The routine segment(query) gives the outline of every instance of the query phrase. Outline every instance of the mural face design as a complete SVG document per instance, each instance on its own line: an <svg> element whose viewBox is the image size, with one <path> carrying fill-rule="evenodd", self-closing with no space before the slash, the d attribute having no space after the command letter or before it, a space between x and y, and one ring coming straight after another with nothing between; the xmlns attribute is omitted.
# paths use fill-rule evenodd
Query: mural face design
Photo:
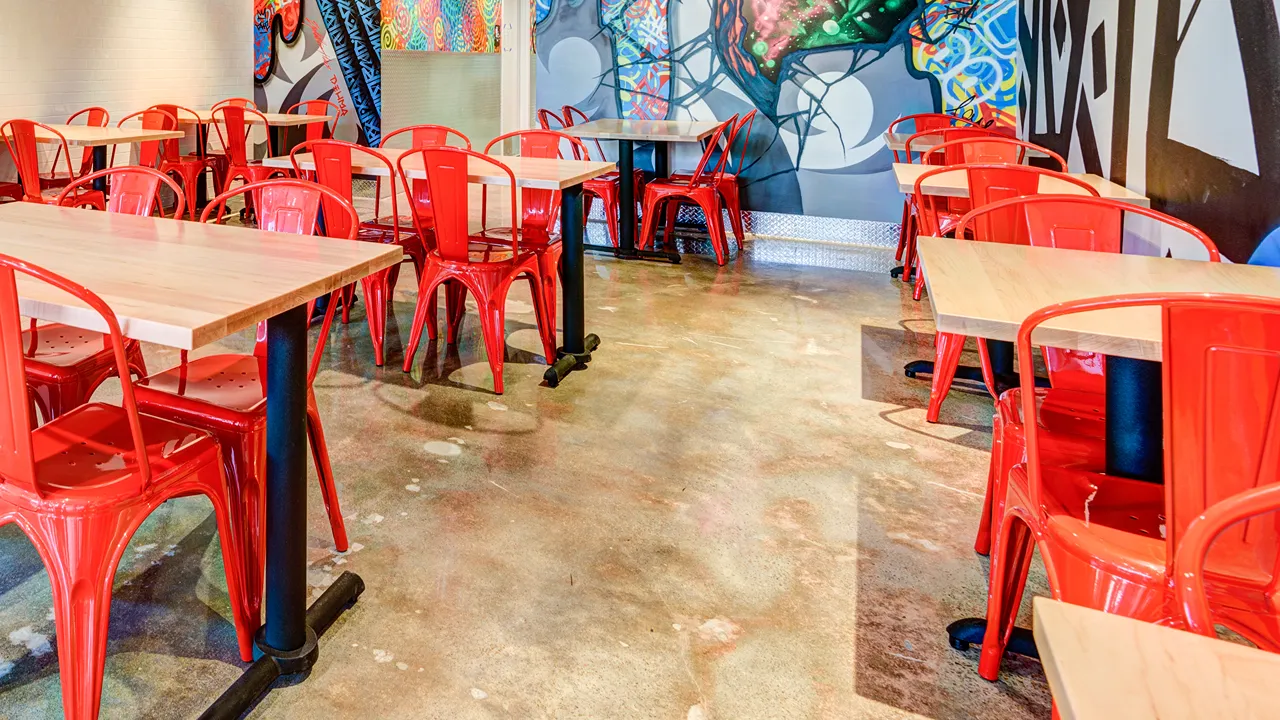
<svg viewBox="0 0 1280 720"><path fill-rule="evenodd" d="M319 99L328 100L338 105L339 120L334 137L376 146L380 140L380 29L381 15L377 0L259 0L259 9L268 4L282 12L280 24L287 30L286 14L296 25L291 37L287 32L281 34L282 43L277 47L269 35L272 59L268 64L268 72L261 78L255 69L255 104L268 112L283 112L302 100ZM262 16L261 10L255 21L255 48Z"/></svg>
<svg viewBox="0 0 1280 720"><path fill-rule="evenodd" d="M501 0L382 0L382 45L384 49L399 50L494 53L500 50Z"/></svg>
<svg viewBox="0 0 1280 720"><path fill-rule="evenodd" d="M880 136L895 118L914 113L944 110L1009 126L1016 116L1017 0L683 0L547 0L547 11L535 8L538 23L538 107L574 104L593 117L723 119L758 109L742 175L744 203L748 209L897 222L902 198L891 176L891 157Z"/></svg>
<svg viewBox="0 0 1280 720"><path fill-rule="evenodd" d="M276 58L276 37L278 31L284 42L291 44L296 40L300 25L301 9L301 0L256 0L255 5L254 35L255 67L254 75L256 83L265 81L273 69Z"/></svg>
<svg viewBox="0 0 1280 720"><path fill-rule="evenodd" d="M1246 261L1262 237L1280 223L1280 67L1280 23L1273 0L1162 0L1158 3L1131 0L1025 0L1020 37L1026 72L1019 92L1025 136L1065 155L1075 169L1104 175L1150 197L1156 208L1185 220L1207 232L1228 259ZM1184 237L1140 237L1145 252L1192 256Z"/></svg>

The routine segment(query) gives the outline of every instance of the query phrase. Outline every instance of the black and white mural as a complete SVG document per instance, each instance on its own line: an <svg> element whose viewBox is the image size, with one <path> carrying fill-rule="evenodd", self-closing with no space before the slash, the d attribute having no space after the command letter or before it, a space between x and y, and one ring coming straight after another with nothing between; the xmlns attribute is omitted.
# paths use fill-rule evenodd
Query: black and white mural
<svg viewBox="0 0 1280 720"><path fill-rule="evenodd" d="M1244 262L1263 237L1280 223L1280 40L1276 0L1021 0L1019 33L1023 70L1019 90L1020 122L1025 137L1059 151L1070 160L1073 170L1098 173L1152 198L1154 207L1203 228L1231 261ZM1195 257L1184 241L1156 236L1138 251Z"/></svg>

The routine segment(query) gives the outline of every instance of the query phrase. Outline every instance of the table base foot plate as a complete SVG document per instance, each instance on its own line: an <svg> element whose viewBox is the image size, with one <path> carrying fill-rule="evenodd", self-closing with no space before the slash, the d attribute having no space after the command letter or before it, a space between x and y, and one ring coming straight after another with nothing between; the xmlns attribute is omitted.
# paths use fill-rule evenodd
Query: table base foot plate
<svg viewBox="0 0 1280 720"><path fill-rule="evenodd" d="M973 645L981 645L984 638L987 622L985 618L965 618L953 622L947 626L948 640L953 650L966 651ZM1032 658L1039 659L1038 651L1033 633L1030 629L1015 627L1006 649L1008 652Z"/></svg>
<svg viewBox="0 0 1280 720"><path fill-rule="evenodd" d="M583 346L585 351L581 353L571 353L562 348L558 349L558 359L544 372L544 380L551 387L555 387L572 371L579 368L585 368L591 359L591 353L600 346L600 338L594 334L585 335Z"/></svg>
<svg viewBox="0 0 1280 720"><path fill-rule="evenodd" d="M263 654L200 716L201 720L230 720L240 717L264 695L279 677L308 672L318 656L318 638L331 626L338 616L356 601L365 588L363 580L354 573L344 571L306 611L307 641L302 648L289 652L280 652L264 646L259 632L258 645Z"/></svg>

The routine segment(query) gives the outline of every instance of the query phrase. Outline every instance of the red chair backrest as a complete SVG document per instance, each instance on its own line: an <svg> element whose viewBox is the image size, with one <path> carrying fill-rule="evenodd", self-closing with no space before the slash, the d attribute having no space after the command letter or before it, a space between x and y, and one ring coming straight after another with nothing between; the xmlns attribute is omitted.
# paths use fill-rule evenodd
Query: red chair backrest
<svg viewBox="0 0 1280 720"><path fill-rule="evenodd" d="M953 165L969 162L967 155L961 146L948 144L961 140L976 139L1003 139L1002 135L994 131L977 127L946 127L923 130L912 135L905 142L905 162L912 162L916 154L920 155L922 164ZM936 147L947 146L945 151L935 152ZM922 142L928 138L930 142Z"/></svg>
<svg viewBox="0 0 1280 720"><path fill-rule="evenodd" d="M70 125L75 124L76 120L84 116L86 127L107 127L110 120L109 112L104 108L95 106L83 109L75 113L68 118L66 124ZM93 150L90 146L83 149L78 175L84 175L92 170L92 156ZM56 166L57 157L54 162Z"/></svg>
<svg viewBox="0 0 1280 720"><path fill-rule="evenodd" d="M1023 141L991 134L986 134L982 136L950 139L922 152L922 161L926 164L959 164L963 163L976 164L1023 164L1027 150L1033 149L1044 154L1059 167L1055 169L1060 172L1067 172L1067 162L1059 155L1051 150Z"/></svg>
<svg viewBox="0 0 1280 720"><path fill-rule="evenodd" d="M323 139L301 143L292 150L290 155L296 176L302 176L305 172L298 162L299 154L312 153L315 167L315 180L321 185L334 191L349 203L354 203L352 184L354 178L353 167L353 155L363 154L384 164L390 170L392 217L398 217L398 204L394 168L388 157L374 149L339 140ZM331 216L341 219L340 208L326 197L322 202L326 223ZM326 225L326 232L334 236L345 236L347 229L343 224L330 228ZM399 223L397 222L394 230L397 240L399 236Z"/></svg>
<svg viewBox="0 0 1280 720"><path fill-rule="evenodd" d="M258 109L255 102L246 98L229 98L221 101L215 104L212 109L216 110L217 108L228 106L246 108L256 110Z"/></svg>
<svg viewBox="0 0 1280 720"><path fill-rule="evenodd" d="M511 169L492 157L470 150L441 146L408 151L396 161L402 181L407 184L409 179L405 166L406 158L419 158L424 169L430 196L433 200L431 209L436 243L434 250L443 259L454 262L469 262L469 163L476 162L487 164L507 175L509 180L511 228L519 227L517 223L516 179ZM519 234L512 233L512 252L518 252ZM416 194L410 194L411 203L417 203ZM416 224L419 212L415 210L414 215Z"/></svg>
<svg viewBox="0 0 1280 720"><path fill-rule="evenodd" d="M508 140L515 139L519 140L518 156L523 157L554 159L563 158L562 143L568 143L574 150L573 154L579 157L586 154L586 147L579 139L552 130L524 130L503 134L493 139L484 148L485 155L489 155L494 147L501 144L505 145ZM526 188L521 188L521 201L522 209L521 228L526 231L538 231L549 232L551 223L555 220L560 204L560 192L547 189ZM487 216L487 194L489 187L483 187L482 220Z"/></svg>
<svg viewBox="0 0 1280 720"><path fill-rule="evenodd" d="M340 106L330 101L321 99L314 99L299 102L285 110L285 114L318 115L325 115L331 118L323 123L312 123L305 126L305 140L310 141L322 139L326 137L332 137L336 128L336 123L342 111Z"/></svg>
<svg viewBox="0 0 1280 720"><path fill-rule="evenodd" d="M1238 530L1247 535L1251 525L1266 522L1268 532L1277 522L1274 512L1280 511L1280 483L1273 482L1237 494L1213 504L1200 516L1189 524L1176 552L1172 579L1175 585L1188 630L1212 638L1217 636L1205 588L1205 566L1210 552L1219 536L1229 530ZM1276 637L1252 638L1251 628L1231 627L1262 647L1276 642ZM1275 627L1275 616L1259 618L1260 624ZM1280 459L1274 456L1270 458L1273 467ZM1233 527L1242 522L1249 523L1243 527ZM1272 515L1265 521L1259 516Z"/></svg>
<svg viewBox="0 0 1280 720"><path fill-rule="evenodd" d="M915 133L949 127L979 127L976 122L967 118L940 113L919 113L898 118L889 125L888 132L893 133L900 132L897 128L902 124L911 123Z"/></svg>
<svg viewBox="0 0 1280 720"><path fill-rule="evenodd" d="M160 188L163 183L174 193L176 200L174 219L179 219L184 212L186 199L181 187L170 177L150 167L138 166L128 166L117 168L109 168L89 174L70 183L57 197L56 204L71 207L75 206L76 192L102 177L108 181L109 191L105 208L107 212L150 217L161 205Z"/></svg>
<svg viewBox="0 0 1280 720"><path fill-rule="evenodd" d="M708 140L703 153L689 181L690 187L705 186L714 187L718 184L728 157L727 148L732 141L731 137L726 136L731 133L737 122L737 114L718 126ZM709 167L717 151L721 151L720 156L714 167Z"/></svg>
<svg viewBox="0 0 1280 720"><path fill-rule="evenodd" d="M236 105L222 105L212 110L212 117L221 142L232 165L247 165L250 159L249 143L250 137L248 128L249 120L254 119L264 128L268 127L266 117L256 110ZM271 133L267 132L267 157L275 156L271 141Z"/></svg>
<svg viewBox="0 0 1280 720"><path fill-rule="evenodd" d="M24 200L31 202L43 202L40 183L39 154L37 144L36 128L40 128L56 137L60 142L53 170L57 170L56 162L58 158L63 158L69 176L71 172L69 148L64 136L55 129L45 124L23 119L15 119L0 125L0 133L17 168L19 179L24 191Z"/></svg>
<svg viewBox="0 0 1280 720"><path fill-rule="evenodd" d="M124 127L128 122L140 117L141 126L145 129L169 131L176 130L178 126L176 115L158 106L139 111L126 116L117 123L117 127ZM170 159L167 153L162 152L166 144L172 142L176 147L177 139L170 141L164 141L152 140L139 143L139 154L136 165L147 167L156 167L160 158Z"/></svg>
<svg viewBox="0 0 1280 720"><path fill-rule="evenodd" d="M740 118L734 131L734 138L731 142L728 151L736 156L736 166L732 172L735 176L741 174L745 157L747 154L753 123L758 110L753 108L750 112ZM737 139L741 135L741 142ZM735 153L734 147L738 148Z"/></svg>
<svg viewBox="0 0 1280 720"><path fill-rule="evenodd" d="M995 164L966 164L958 167L965 168L969 190L969 199L975 209L1007 199L1039 194L1042 181L1047 178L1060 181L1062 187L1054 189L1063 195L1077 189L1083 194L1097 198L1098 191L1083 180L1066 174L1023 165ZM1002 241L1017 244L1029 244L1024 216L1016 206L1002 210L987 212L976 217L975 235L993 241Z"/></svg>
<svg viewBox="0 0 1280 720"><path fill-rule="evenodd" d="M572 105L563 105L561 111L564 127L571 127L577 124L582 123L590 122L590 118L586 113ZM598 138L591 138L597 148L597 158L603 160L607 157L602 147Z"/></svg>
<svg viewBox="0 0 1280 720"><path fill-rule="evenodd" d="M440 125L425 124L405 127L384 136L379 147L384 149L393 138L406 133L410 133L410 149L418 149L432 147L448 146L449 140L455 138L461 141L467 150L471 150L472 146L468 137L455 129ZM412 210L415 224L420 233L427 232L423 237L425 241L429 236L431 225L431 199L426 180L413 180L403 185L411 200L410 206Z"/></svg>
<svg viewBox="0 0 1280 720"><path fill-rule="evenodd" d="M208 222L212 215L214 223L221 224L225 219L227 202L238 196L252 194L259 230L300 235L314 235L318 225L317 221L322 203L324 207L324 235L356 241L359 224L359 218L352 204L332 189L306 180L277 178L243 185L217 196L207 205L200 218L200 222ZM332 292L308 371L307 382L311 386L317 372L338 300L340 288ZM259 324L255 355L265 358L266 348L265 322Z"/></svg>
<svg viewBox="0 0 1280 720"><path fill-rule="evenodd" d="M20 273L57 288L80 300L103 318L122 392L121 405L127 413L133 447L120 457L126 466L135 465L138 471L126 481L135 492L141 492L150 481L151 473L134 394L134 386L124 349L125 343L116 317L108 305L93 292L64 277L11 256L0 255L0 406L5 421L0 429L0 481L38 497L44 496L36 481L27 390L23 359L22 324L18 300L16 274Z"/></svg>
<svg viewBox="0 0 1280 720"><path fill-rule="evenodd" d="M1186 293L1124 295L1065 302L1036 311L1024 321L1017 336L1024 417L1035 417L1034 360L1031 350L1032 334L1041 323L1075 313L1145 306L1162 309L1165 489L1165 534L1167 570L1172 573L1177 551L1191 522L1214 504L1241 492L1280 481L1280 299L1252 296ZM1209 555L1209 569L1261 588L1272 586L1278 576L1277 557L1280 540L1275 520L1235 527L1219 538ZM1037 423L1025 424L1031 507L1040 508L1042 474Z"/></svg>
<svg viewBox="0 0 1280 720"><path fill-rule="evenodd" d="M200 117L197 112L189 108L173 104L163 103L152 107L162 110L174 116L177 121L177 127L181 130L184 118L192 124L198 124ZM181 157L181 137L162 141L161 148L161 157L167 161L178 161ZM198 150L203 151L203 147Z"/></svg>

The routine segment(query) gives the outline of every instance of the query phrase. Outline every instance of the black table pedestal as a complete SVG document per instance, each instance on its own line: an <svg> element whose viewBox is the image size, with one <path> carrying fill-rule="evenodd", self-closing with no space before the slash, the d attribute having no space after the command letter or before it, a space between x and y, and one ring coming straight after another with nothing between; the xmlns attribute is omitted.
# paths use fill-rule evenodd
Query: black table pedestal
<svg viewBox="0 0 1280 720"><path fill-rule="evenodd" d="M584 242L586 218L582 200L583 188L580 184L563 190L561 202L561 241L563 248L561 259L562 313L562 327L564 346L558 349L557 357L544 373L544 380L551 387L555 387L574 369L585 368L591 357L591 352L600 345L599 336L585 333Z"/></svg>

